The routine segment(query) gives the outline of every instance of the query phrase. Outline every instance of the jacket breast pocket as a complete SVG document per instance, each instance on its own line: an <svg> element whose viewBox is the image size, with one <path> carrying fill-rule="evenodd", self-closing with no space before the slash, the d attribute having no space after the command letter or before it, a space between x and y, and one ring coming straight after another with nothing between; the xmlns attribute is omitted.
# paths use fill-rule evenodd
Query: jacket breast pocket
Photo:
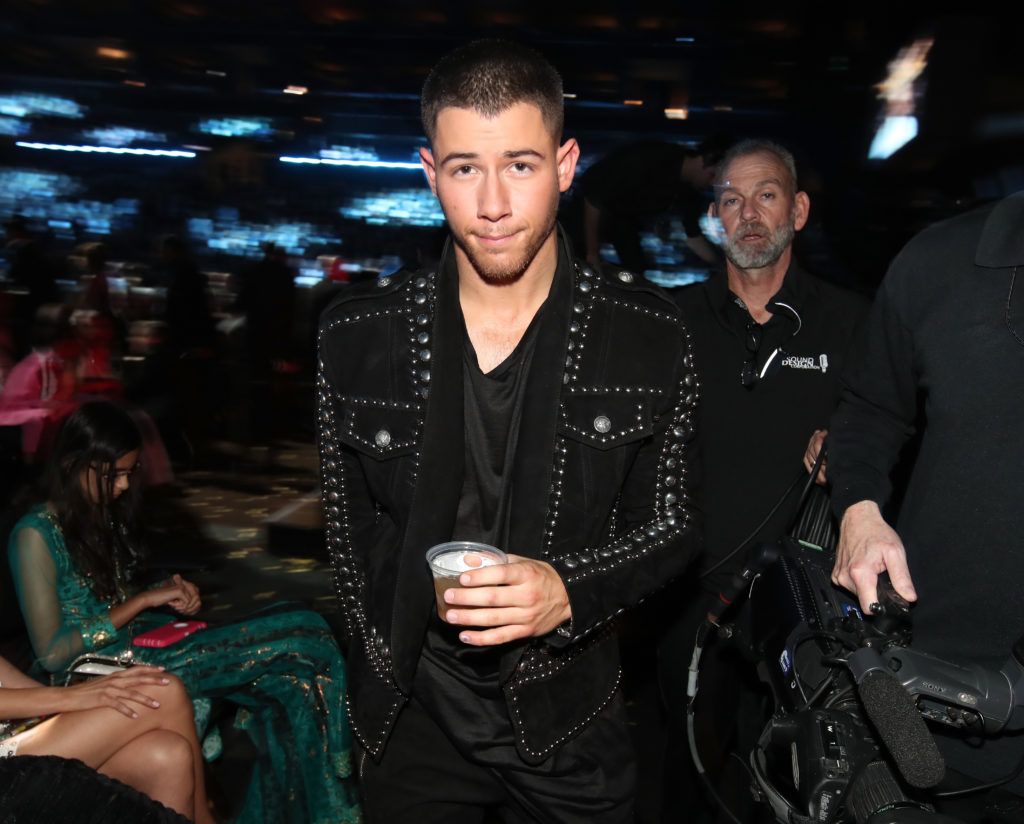
<svg viewBox="0 0 1024 824"><path fill-rule="evenodd" d="M567 523L585 524L589 527L603 528L634 463L638 451L654 432L650 399L641 395L607 395L570 396L563 401L562 416L558 429L565 450L561 478L563 518L572 518Z"/></svg>
<svg viewBox="0 0 1024 824"><path fill-rule="evenodd" d="M358 455L370 494L380 506L390 510L395 501L406 500L411 491L404 487L412 485L411 461L401 458L411 458L418 451L421 426L421 414L419 409L390 406L385 403L361 405L341 402L338 408L341 413L337 428L339 440Z"/></svg>

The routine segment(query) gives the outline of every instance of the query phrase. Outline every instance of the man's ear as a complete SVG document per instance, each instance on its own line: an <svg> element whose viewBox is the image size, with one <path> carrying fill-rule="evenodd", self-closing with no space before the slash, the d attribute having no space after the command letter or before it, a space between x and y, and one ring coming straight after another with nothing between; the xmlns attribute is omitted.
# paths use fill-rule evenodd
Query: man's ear
<svg viewBox="0 0 1024 824"><path fill-rule="evenodd" d="M435 196L437 195L435 162L431 150L425 147L420 147L419 152L420 160L432 191Z"/></svg>
<svg viewBox="0 0 1024 824"><path fill-rule="evenodd" d="M796 193L794 200L794 229L799 232L806 224L809 216L810 206L809 196L805 192L801 191Z"/></svg>
<svg viewBox="0 0 1024 824"><path fill-rule="evenodd" d="M577 142L574 138L570 138L558 149L556 154L558 174L559 191L564 193L571 186L580 153L580 149Z"/></svg>

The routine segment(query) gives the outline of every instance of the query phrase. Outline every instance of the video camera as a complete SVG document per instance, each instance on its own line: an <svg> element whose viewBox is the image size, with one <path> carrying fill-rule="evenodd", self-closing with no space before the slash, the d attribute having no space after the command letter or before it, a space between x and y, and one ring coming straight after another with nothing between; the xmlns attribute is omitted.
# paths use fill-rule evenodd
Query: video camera
<svg viewBox="0 0 1024 824"><path fill-rule="evenodd" d="M730 633L756 665L760 679L770 688L775 708L750 756L755 793L770 806L777 820L786 824L953 824L957 820L935 812L926 791L938 785L945 775L944 761L923 719L980 736L1024 728L1024 638L1018 641L1009 660L999 671L960 666L912 649L907 605L893 590L886 576L879 577L880 613L866 618L850 595L830 583L833 556L789 537L778 543L757 546L726 603L744 590L749 594ZM699 771L703 773L693 734L693 713L701 647L720 615L712 616L699 636L691 669L689 724L691 750Z"/></svg>

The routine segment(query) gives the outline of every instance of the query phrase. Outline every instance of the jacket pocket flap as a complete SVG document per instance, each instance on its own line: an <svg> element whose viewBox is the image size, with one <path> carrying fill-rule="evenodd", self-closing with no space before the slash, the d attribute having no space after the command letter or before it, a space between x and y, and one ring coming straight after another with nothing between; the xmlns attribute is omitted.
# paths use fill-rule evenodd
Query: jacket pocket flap
<svg viewBox="0 0 1024 824"><path fill-rule="evenodd" d="M559 432L569 438L605 450L639 440L651 435L653 431L651 411L648 399L640 396L614 395L580 395L564 398Z"/></svg>
<svg viewBox="0 0 1024 824"><path fill-rule="evenodd" d="M410 454L417 449L420 424L420 412L415 409L391 408L384 406L366 406L341 403L342 418L338 427L338 435L341 441L358 451L379 460Z"/></svg>

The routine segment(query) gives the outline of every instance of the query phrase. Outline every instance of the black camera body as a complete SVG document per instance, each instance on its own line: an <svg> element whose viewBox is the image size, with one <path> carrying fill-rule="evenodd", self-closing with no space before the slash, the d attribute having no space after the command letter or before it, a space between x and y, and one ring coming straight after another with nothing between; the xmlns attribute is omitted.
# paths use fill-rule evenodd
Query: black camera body
<svg viewBox="0 0 1024 824"><path fill-rule="evenodd" d="M777 545L762 545L751 554L758 572L750 576L749 597L734 625L734 638L756 666L760 678L772 692L775 710L750 758L758 793L771 806L779 821L890 823L920 821L923 814L932 824L951 820L935 813L922 796L897 778L898 770L890 769L891 755L862 703L855 677L846 660L856 650L904 650L912 639L908 621L900 615L865 618L855 599L831 583L832 555L788 537ZM916 717L910 697L904 697Z"/></svg>

